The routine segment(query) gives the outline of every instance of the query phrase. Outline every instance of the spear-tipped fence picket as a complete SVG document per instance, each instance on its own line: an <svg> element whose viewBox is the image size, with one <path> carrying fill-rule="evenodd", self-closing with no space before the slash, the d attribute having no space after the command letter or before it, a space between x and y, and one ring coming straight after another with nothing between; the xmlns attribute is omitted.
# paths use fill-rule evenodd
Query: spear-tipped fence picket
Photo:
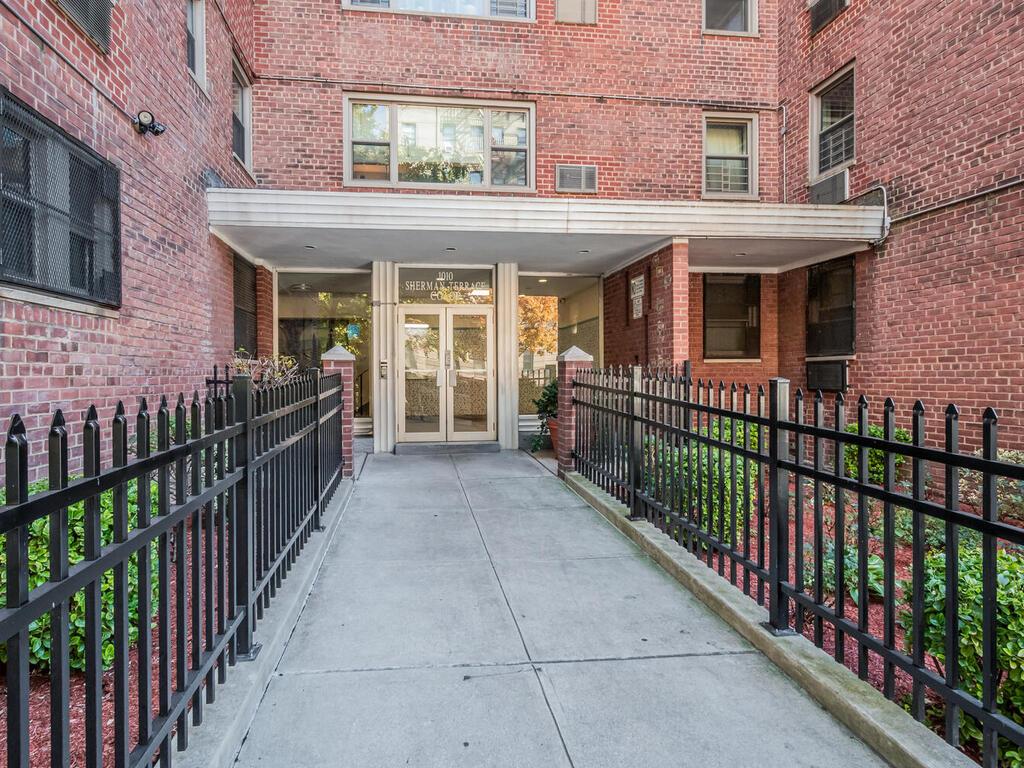
<svg viewBox="0 0 1024 768"><path fill-rule="evenodd" d="M959 410L951 405L943 415L943 433L928 435L922 401L901 416L910 430L897 430L897 405L887 398L878 425L871 425L869 399L860 396L850 430L843 394L835 396L829 415L821 392L809 399L783 379L772 379L768 391L691 379L689 363L669 369L626 368L579 371L572 385L576 411L574 462L579 473L625 505L631 518L649 520L768 610L767 628L776 633L800 632L866 680L873 662L882 668L873 681L888 698L901 701L918 720L931 722L951 744L958 746L965 717L975 724L982 738L969 749L986 766L1014 765L1012 754L1024 754L1024 729L1019 699L1015 711L1001 712L998 703L1008 669L1000 664L997 637L1012 618L998 602L1007 575L997 571L1000 556L1022 556L1024 527L1001 519L998 487L1007 482L1024 494L1024 466L999 460L997 414L991 407L983 413L979 454L961 452ZM980 624L981 686L968 685L961 673L961 636L972 622ZM927 645L925 587L931 568L943 589L939 649ZM963 554L980 557L979 595L961 595ZM896 521L909 519L909 566L898 580ZM980 488L980 503L971 506L962 502L961 482L971 474ZM978 615L959 615L967 598ZM1024 637L1007 640L1022 648Z"/></svg>
<svg viewBox="0 0 1024 768"><path fill-rule="evenodd" d="M29 768L31 752L47 751L50 766L171 766L173 741L179 751L187 748L190 726L199 726L231 666L258 653L255 631L265 610L312 533L320 529L324 507L341 480L342 385L340 375L322 376L315 370L293 382L256 391L247 375L213 380L203 400L197 391L188 405L181 395L173 406L163 398L156 413L155 443L147 401L141 399L131 435L124 406L119 403L109 429L109 454L103 454L107 435L93 406L85 414L79 462L70 461L65 415L57 410L47 438L48 490L31 493L28 480L30 448L22 418L12 417L4 449L6 506L0 507L0 534L4 540L6 595L0 614L0 640L6 653L6 759L10 768ZM49 743L30 743L30 661L48 646ZM84 656L84 719L71 706L71 646L74 641ZM34 536L49 550L46 574L33 585L28 552ZM72 755L72 728L84 729L85 752ZM104 670L112 682L113 706L104 714ZM70 604L82 607L79 626L71 625ZM81 478L69 477L69 464L83 466ZM49 626L41 638L39 620L48 614ZM104 600L113 602L111 628ZM70 541L80 548L72 563Z"/></svg>

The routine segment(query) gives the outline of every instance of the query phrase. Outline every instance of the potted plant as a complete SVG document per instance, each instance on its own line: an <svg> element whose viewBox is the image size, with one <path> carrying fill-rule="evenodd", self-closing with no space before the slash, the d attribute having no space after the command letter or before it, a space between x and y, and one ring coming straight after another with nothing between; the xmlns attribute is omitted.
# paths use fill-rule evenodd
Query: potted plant
<svg viewBox="0 0 1024 768"><path fill-rule="evenodd" d="M540 421L540 429L533 439L532 449L534 453L542 447L544 436L550 434L552 446L556 445L558 430L557 416L558 412L558 388L557 379L552 379L542 390L539 397L533 401Z"/></svg>

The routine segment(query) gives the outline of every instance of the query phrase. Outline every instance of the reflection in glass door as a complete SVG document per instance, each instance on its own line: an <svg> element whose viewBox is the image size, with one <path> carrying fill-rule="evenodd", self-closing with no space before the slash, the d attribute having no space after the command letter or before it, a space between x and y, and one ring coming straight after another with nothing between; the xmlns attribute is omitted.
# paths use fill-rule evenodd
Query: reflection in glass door
<svg viewBox="0 0 1024 768"><path fill-rule="evenodd" d="M399 308L400 351L399 368L399 441L458 441L493 440L496 436L494 371L493 308L470 306L431 307L404 306Z"/></svg>

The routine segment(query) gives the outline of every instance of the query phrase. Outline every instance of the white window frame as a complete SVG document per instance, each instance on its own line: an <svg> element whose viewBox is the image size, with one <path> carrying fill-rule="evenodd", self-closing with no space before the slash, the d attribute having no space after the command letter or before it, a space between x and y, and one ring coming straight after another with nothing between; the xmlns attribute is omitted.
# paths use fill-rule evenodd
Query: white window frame
<svg viewBox="0 0 1024 768"><path fill-rule="evenodd" d="M857 108L857 80L854 61L835 72L827 79L812 89L809 95L808 166L809 184L814 184L845 171L856 163L857 147L856 130ZM854 108L852 116L854 123L854 156L842 164L834 167L823 173L819 173L819 150L821 106L821 97L824 92L852 72L854 77Z"/></svg>
<svg viewBox="0 0 1024 768"><path fill-rule="evenodd" d="M196 70L192 69L188 64L186 51L186 67L190 74L203 90L207 90L207 63L206 40L206 0L185 0L192 6L195 26L193 33L195 44Z"/></svg>
<svg viewBox="0 0 1024 768"><path fill-rule="evenodd" d="M714 35L748 37L759 37L759 23L758 0L749 0L747 26L747 31L734 31L709 28L707 25L707 4L708 0L701 0L702 24L702 33L706 35Z"/></svg>
<svg viewBox="0 0 1024 768"><path fill-rule="evenodd" d="M242 109L243 125L245 129L245 158L239 157L234 151L233 136L231 140L232 155L250 174L252 170L252 127L253 123L252 114L252 84L237 59L233 54L232 59L232 77L237 78L242 86Z"/></svg>
<svg viewBox="0 0 1024 768"><path fill-rule="evenodd" d="M736 112L704 112L702 118L702 136L701 179L702 199L759 200L758 148L759 144L758 116L756 114ZM747 127L748 149L748 191L740 193L736 192L711 192L707 190L707 158L708 154L707 137L708 123L724 123L743 124Z"/></svg>
<svg viewBox="0 0 1024 768"><path fill-rule="evenodd" d="M349 0L342 0L342 10L347 11L378 13L387 13L405 15L440 17L447 17L509 23L536 23L536 0L528 0L527 16L522 18L487 14L483 15L453 12L439 12L409 9L395 9L388 7L379 7L356 5Z"/></svg>
<svg viewBox="0 0 1024 768"><path fill-rule="evenodd" d="M536 192L536 106L531 102L486 101L458 98L424 97L371 93L348 93L343 96L344 168L344 185L354 187L386 188L452 191L496 191L512 194ZM480 185L407 182L398 181L398 148L401 141L397 106L444 106L482 108L484 117L484 182ZM352 103L384 103L391 107L389 116L390 158L389 180L362 180L353 178L352 157ZM491 111L523 111L528 113L527 158L527 186L495 185L491 184Z"/></svg>

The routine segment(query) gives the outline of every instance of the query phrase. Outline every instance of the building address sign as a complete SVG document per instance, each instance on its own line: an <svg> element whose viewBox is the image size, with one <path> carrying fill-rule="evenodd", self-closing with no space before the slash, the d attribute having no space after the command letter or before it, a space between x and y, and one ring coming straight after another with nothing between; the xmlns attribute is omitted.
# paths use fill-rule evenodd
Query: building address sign
<svg viewBox="0 0 1024 768"><path fill-rule="evenodd" d="M489 304L493 302L493 271L488 268L440 268L400 267L399 272L399 303L410 304Z"/></svg>

